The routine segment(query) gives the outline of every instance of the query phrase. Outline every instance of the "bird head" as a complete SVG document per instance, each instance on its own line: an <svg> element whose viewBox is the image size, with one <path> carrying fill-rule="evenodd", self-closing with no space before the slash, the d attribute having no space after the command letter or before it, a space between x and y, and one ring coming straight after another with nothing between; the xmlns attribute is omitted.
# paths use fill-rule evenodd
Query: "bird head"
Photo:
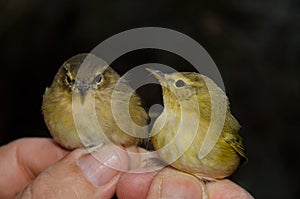
<svg viewBox="0 0 300 199"><path fill-rule="evenodd" d="M115 84L119 78L119 75L111 68L101 59L91 54L79 54L72 57L65 62L60 69L54 81L55 81L64 89L74 94L79 94L84 97L90 91L94 92L97 90L102 90L108 88L112 88Z"/></svg>

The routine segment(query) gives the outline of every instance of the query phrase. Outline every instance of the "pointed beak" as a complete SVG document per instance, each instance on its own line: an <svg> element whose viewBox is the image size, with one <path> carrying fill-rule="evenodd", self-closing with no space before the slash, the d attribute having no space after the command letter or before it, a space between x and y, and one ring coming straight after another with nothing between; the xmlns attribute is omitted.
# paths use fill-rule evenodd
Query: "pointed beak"
<svg viewBox="0 0 300 199"><path fill-rule="evenodd" d="M89 88L90 87L89 84L85 83L81 83L77 85L77 87L82 97L83 96L84 96L86 92Z"/></svg>
<svg viewBox="0 0 300 199"><path fill-rule="evenodd" d="M161 83L166 81L165 74L161 71L159 70L146 68L146 70L150 72L153 76L161 82Z"/></svg>

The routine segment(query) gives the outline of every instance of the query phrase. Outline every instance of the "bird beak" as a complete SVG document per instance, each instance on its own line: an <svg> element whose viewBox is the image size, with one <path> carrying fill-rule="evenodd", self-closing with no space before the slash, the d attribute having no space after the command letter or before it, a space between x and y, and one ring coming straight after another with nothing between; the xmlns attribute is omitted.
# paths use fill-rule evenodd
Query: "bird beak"
<svg viewBox="0 0 300 199"><path fill-rule="evenodd" d="M81 83L77 85L77 87L80 92L81 96L84 96L86 91L88 90L90 86L88 85L90 84L85 83Z"/></svg>
<svg viewBox="0 0 300 199"><path fill-rule="evenodd" d="M161 82L161 83L166 81L165 74L159 70L157 70L146 68L146 70L150 72L153 76Z"/></svg>

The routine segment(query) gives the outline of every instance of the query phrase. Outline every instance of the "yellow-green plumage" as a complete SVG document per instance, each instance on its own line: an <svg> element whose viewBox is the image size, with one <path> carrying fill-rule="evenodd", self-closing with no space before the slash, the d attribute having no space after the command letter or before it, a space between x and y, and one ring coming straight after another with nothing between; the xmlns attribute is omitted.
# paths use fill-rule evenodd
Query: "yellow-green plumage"
<svg viewBox="0 0 300 199"><path fill-rule="evenodd" d="M141 128L136 128L135 124L141 127L147 125L148 121L148 116L141 104L141 100L125 82L120 81L116 89L116 85L120 77L113 69L105 65L105 63L95 56L90 54L79 54L66 61L59 70L55 77L51 87L47 88L44 94L42 108L44 119L49 130L54 139L60 144L66 148L71 149L83 147L82 140L78 134L78 130L75 126L72 107L81 106L86 108L85 112L90 113L95 109L98 121L104 133L109 140L117 144L121 144L125 146L136 145L139 141L141 137L145 136L146 130L141 132ZM93 123L89 114L85 114L77 116L86 126L83 133L86 138L85 143L89 146L101 144L106 141L100 136L97 128L97 124ZM133 121L126 123L130 132L123 132L116 123L115 117L122 113L117 112L114 117L112 111L112 96L113 90L116 94L114 100L117 100L117 110L128 106L126 99L130 99L129 110L131 117ZM80 67L82 71L88 73L88 75L82 76L77 76ZM95 101L95 107L91 106ZM88 86L87 90L84 86Z"/></svg>
<svg viewBox="0 0 300 199"><path fill-rule="evenodd" d="M229 104L226 96L222 90L210 79L198 73L186 72L168 74L164 74L158 71L153 70L149 70L160 82L162 86L164 103L164 111L157 119L150 135L155 149L163 160L179 170L187 172L204 179L218 179L226 177L232 174L240 164L246 158L241 137L238 133L240 126L238 122L230 112ZM210 123L215 121L211 121L211 99L215 100L216 104L219 104L218 99L225 99L225 105L227 110L224 125L220 136L212 150L203 158L199 158L199 152ZM176 138L183 113L187 119L184 128L184 133L179 134ZM189 119L199 119L199 129L195 129L189 125ZM192 131L196 131L194 139ZM211 95L215 96L213 99ZM195 107L199 110L198 112Z"/></svg>

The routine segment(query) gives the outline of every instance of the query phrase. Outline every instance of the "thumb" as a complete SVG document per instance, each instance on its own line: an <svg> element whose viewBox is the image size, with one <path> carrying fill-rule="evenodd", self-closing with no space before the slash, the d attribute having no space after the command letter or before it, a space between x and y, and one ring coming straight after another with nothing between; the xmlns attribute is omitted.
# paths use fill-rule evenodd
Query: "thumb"
<svg viewBox="0 0 300 199"><path fill-rule="evenodd" d="M76 149L60 161L56 163L43 172L30 184L20 193L19 193L17 198L97 198L110 198L114 195L120 174L120 170L128 170L128 160L127 153L118 147L111 145L104 145L99 149L90 154L87 153L86 150L80 149Z"/></svg>

